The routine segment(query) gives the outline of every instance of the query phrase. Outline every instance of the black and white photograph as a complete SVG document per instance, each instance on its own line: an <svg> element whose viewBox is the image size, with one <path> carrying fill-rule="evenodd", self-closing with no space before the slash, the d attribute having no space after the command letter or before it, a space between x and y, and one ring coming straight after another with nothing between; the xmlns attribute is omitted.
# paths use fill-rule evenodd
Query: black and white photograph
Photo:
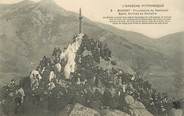
<svg viewBox="0 0 184 116"><path fill-rule="evenodd" d="M184 116L184 5L184 0L0 0L0 116Z"/></svg>

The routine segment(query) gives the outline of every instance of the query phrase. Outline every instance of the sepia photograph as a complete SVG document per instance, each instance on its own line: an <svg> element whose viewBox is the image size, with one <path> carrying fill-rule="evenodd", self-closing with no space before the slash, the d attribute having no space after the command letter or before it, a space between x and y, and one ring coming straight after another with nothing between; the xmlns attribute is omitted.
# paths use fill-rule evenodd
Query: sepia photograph
<svg viewBox="0 0 184 116"><path fill-rule="evenodd" d="M184 116L184 13L184 0L84 0L0 0L0 116Z"/></svg>

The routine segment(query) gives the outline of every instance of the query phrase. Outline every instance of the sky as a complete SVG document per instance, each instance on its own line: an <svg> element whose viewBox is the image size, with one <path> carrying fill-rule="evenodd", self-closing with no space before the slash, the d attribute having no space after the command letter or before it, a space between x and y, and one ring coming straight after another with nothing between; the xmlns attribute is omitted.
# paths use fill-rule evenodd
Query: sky
<svg viewBox="0 0 184 116"><path fill-rule="evenodd" d="M78 12L80 7L82 10L83 15L94 21L112 25L120 29L131 31L133 31L141 33L152 38L158 38L166 35L169 34L177 32L184 31L184 0L52 0L54 1L60 6L65 9L68 10L75 12ZM172 16L172 20L169 24L163 25L156 25L152 24L146 25L126 25L122 24L118 25L114 25L110 23L106 20L102 18L102 17L110 15L111 16L116 16L116 14L114 14L109 10L112 9L118 9L122 7L122 5L129 4L143 4L141 3L148 4L164 4L164 9L169 9L167 10L169 11L164 14ZM15 3L23 0L0 0L0 3L7 4ZM38 0L32 0L35 1L40 1Z"/></svg>

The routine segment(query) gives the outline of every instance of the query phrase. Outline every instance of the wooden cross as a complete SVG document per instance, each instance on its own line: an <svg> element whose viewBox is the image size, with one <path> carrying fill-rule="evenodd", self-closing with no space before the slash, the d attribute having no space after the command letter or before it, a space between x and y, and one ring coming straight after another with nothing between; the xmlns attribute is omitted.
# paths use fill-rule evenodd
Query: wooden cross
<svg viewBox="0 0 184 116"><path fill-rule="evenodd" d="M82 16L81 9L80 7L79 14L79 34L82 33L82 21L83 17Z"/></svg>

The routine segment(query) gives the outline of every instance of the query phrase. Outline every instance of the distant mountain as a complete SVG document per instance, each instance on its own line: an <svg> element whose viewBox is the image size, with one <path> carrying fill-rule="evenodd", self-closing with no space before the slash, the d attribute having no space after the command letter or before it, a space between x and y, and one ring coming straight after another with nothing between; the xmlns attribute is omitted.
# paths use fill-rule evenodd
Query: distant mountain
<svg viewBox="0 0 184 116"><path fill-rule="evenodd" d="M177 33L171 34L163 37L157 40L156 44L160 51L161 52L168 58L169 62L168 61L168 66L173 73L169 80L172 81L169 83L172 83L175 87L175 93L179 94L178 96L182 98L184 97L183 91L184 85L183 86L184 78L183 80L184 74L184 32L179 32Z"/></svg>
<svg viewBox="0 0 184 116"><path fill-rule="evenodd" d="M11 64L15 66L17 65L16 69L11 69L17 71L19 67L22 67L21 63L25 64L26 63L30 64L32 61L33 65L41 56L46 55L55 47L58 46L62 47L70 41L74 34L78 32L78 15L74 13L66 11L58 6L52 1L47 1L43 0L37 3L29 1L25 1L12 5L6 6L8 10L4 11L0 19L1 27L1 35L0 33L1 39L1 55L8 58L1 58L7 65ZM136 57L138 55L142 57L143 55L146 58L150 59L154 58L149 55L154 55L154 57L160 57L160 54L156 52L154 53L143 47L129 41L128 39L113 33L113 32L109 31L98 26L94 23L86 18L85 17L83 25L84 33L91 37L95 39L100 39L108 43L110 48L115 51L116 51L114 55L116 57L123 60L128 60L133 53ZM6 67L9 67L5 70L9 72L12 66ZM16 55L18 57L16 61L14 60ZM20 59L20 65L18 63ZM11 63L10 62L15 62Z"/></svg>
<svg viewBox="0 0 184 116"><path fill-rule="evenodd" d="M155 47L154 43L156 40L151 38L139 33L131 31L127 31L116 28L112 26L99 23L97 23L97 25L104 29L106 29L112 32L125 38L133 43L137 44L138 45L143 46L150 49L155 50L157 50L156 45Z"/></svg>
<svg viewBox="0 0 184 116"><path fill-rule="evenodd" d="M157 45L158 43L157 47L159 47L162 51L164 53L167 55L174 55L176 52L181 51L184 44L184 32L177 32L179 33L170 34L160 38L160 39L157 40Z"/></svg>
<svg viewBox="0 0 184 116"><path fill-rule="evenodd" d="M70 41L72 41L73 36L78 33L78 14L64 10L51 0L42 0L39 2L34 2L26 0L15 4L7 5L0 5L0 70L0 74L2 78L9 77L20 77L26 75L36 66L41 58L45 55L51 55L48 53L51 53L55 47L59 47L63 48L67 46ZM112 51L113 58L123 67L126 69L127 67L131 68L136 67L137 63L137 59L141 59L143 61L143 65L148 65L151 67L147 70L145 78L149 80L153 78L150 75L158 74L158 72L162 72L162 77L166 77L165 72L168 72L169 67L168 65L170 61L165 53L165 50L159 50L164 48L159 47L159 44L155 45L159 40L154 40L147 37L139 33L120 30L110 26L94 22L84 17L83 24L83 32L91 38L100 40L107 44ZM157 82L152 82L157 84Z"/></svg>
<svg viewBox="0 0 184 116"><path fill-rule="evenodd" d="M162 54L163 54L170 60L169 63L170 69L171 67L174 71L178 70L182 70L183 65L184 59L183 61L184 54L184 50L182 49L184 49L183 45L184 47L184 32L180 32L172 34L159 38L161 39L159 39L157 40L156 44L155 44Z"/></svg>

